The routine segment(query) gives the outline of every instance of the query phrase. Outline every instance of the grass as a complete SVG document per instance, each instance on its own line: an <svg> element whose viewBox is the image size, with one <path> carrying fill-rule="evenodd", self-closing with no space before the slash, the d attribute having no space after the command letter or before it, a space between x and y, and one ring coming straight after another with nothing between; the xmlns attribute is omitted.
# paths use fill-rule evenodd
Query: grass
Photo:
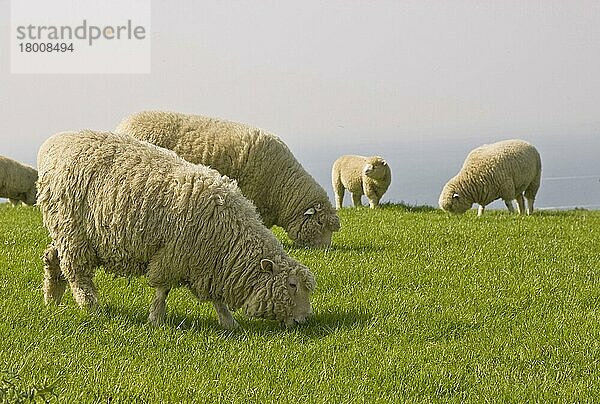
<svg viewBox="0 0 600 404"><path fill-rule="evenodd" d="M539 212L531 217L514 217L503 211L489 211L479 220L472 211L462 216L449 216L434 209L387 205L378 210L344 208L340 212L343 228L334 237L334 246L327 250L294 249L280 229L274 229L290 254L312 269L319 283L313 298L314 316L308 324L288 331L271 322L235 315L242 327L234 332L221 329L210 304L197 304L186 290L177 290L169 296L166 325L155 329L145 322L152 292L143 279L116 278L100 272L96 276L102 307L92 314L78 310L68 291L61 307L44 307L41 290L42 272L41 255L48 239L37 208L0 206L0 401L101 402L425 402L592 402L600 399L600 211Z"/></svg>

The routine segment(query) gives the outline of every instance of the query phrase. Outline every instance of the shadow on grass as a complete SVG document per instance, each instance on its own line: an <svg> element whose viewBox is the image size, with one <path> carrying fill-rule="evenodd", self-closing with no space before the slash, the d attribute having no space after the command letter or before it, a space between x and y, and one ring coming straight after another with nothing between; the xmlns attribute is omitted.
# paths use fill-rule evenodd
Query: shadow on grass
<svg viewBox="0 0 600 404"><path fill-rule="evenodd" d="M407 212L431 212L438 211L442 212L441 210L435 207L428 205L411 205L402 201L400 203L396 203L388 202L384 203L379 206L380 209L389 210L393 209L394 210L399 210Z"/></svg>
<svg viewBox="0 0 600 404"><path fill-rule="evenodd" d="M317 249L306 247L299 247L294 245L290 242L283 242L284 249L289 252L300 251L310 251L326 253L339 251L340 252L380 252L386 249L383 245L375 245L371 244L363 243L356 245L344 245L335 243L330 246L325 248Z"/></svg>
<svg viewBox="0 0 600 404"><path fill-rule="evenodd" d="M249 318L238 315L236 316L240 323L240 328L231 333L230 337L237 338L244 338L249 336L256 337L278 337L288 335L292 335L306 340L319 339L336 333L358 328L367 325L371 322L372 317L369 313L364 313L354 310L341 310L314 314L305 324L292 327L286 327L275 322L266 320Z"/></svg>
<svg viewBox="0 0 600 404"><path fill-rule="evenodd" d="M471 332L479 329L482 327L482 323L472 321L449 319L442 319L436 323L437 327L434 329L424 333L421 337L428 341L435 342L450 341L460 339L464 337Z"/></svg>
<svg viewBox="0 0 600 404"><path fill-rule="evenodd" d="M169 306L167 302L167 312L165 322L161 327L183 330L223 330L219 324L216 313L204 314L197 313L191 314L185 314L169 312ZM143 326L151 326L148 320L148 306L141 310L137 307L112 305L102 305L96 313L112 320L125 322ZM194 301L190 296L191 309L193 309Z"/></svg>
<svg viewBox="0 0 600 404"><path fill-rule="evenodd" d="M142 325L148 322L148 314L147 310L138 310L134 307L119 306L115 305L101 304L96 313L97 314L113 320L129 322Z"/></svg>
<svg viewBox="0 0 600 404"><path fill-rule="evenodd" d="M593 212L584 208L574 208L567 210L556 210L550 209L534 210L532 216L549 217L561 217L572 216L576 214L582 215Z"/></svg>
<svg viewBox="0 0 600 404"><path fill-rule="evenodd" d="M241 338L251 336L272 336L291 333L308 338L321 338L334 333L367 325L373 317L368 313L360 312L356 310L337 310L333 308L321 313L316 313L304 324L288 328L275 321L246 317L239 311L233 314L241 326L235 330L226 330L219 325L216 313L212 311L208 314L195 312L186 314L178 313L168 313L168 307L165 323L162 327L194 332L218 332L222 337ZM102 305L96 313L112 320L134 323L143 326L149 324L147 319L148 313L144 310L138 310L133 307Z"/></svg>

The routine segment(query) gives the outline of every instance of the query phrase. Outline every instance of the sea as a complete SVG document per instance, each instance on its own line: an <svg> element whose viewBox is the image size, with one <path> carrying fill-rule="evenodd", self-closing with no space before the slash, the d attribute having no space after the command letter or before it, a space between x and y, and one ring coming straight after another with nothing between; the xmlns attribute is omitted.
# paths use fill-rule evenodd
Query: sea
<svg viewBox="0 0 600 404"><path fill-rule="evenodd" d="M386 159L392 171L392 184L382 199L382 203L386 202L437 206L438 198L445 183L459 171L468 152L477 146L506 139L519 138L529 141L537 147L542 159L542 180L535 204L535 209L569 209L580 208L594 210L600 209L600 134L598 130L586 130L581 133L569 133L562 131L555 133L537 133L515 136L500 134L453 136L433 136L404 134L400 136L386 133L379 133L364 136L354 133L348 136L327 136L306 138L301 135L282 137L302 165L324 187L332 202L334 197L331 182L331 167L336 158L344 154L379 155ZM486 207L490 209L506 209L501 201L497 201ZM35 157L33 152L27 154L23 161L31 164ZM351 196L346 192L344 206L351 205ZM368 200L363 195L363 204Z"/></svg>

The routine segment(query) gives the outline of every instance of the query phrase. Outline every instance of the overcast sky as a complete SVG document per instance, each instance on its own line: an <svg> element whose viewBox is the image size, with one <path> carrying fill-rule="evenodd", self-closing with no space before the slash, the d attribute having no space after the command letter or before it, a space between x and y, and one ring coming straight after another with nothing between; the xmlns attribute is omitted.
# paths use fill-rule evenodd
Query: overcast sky
<svg viewBox="0 0 600 404"><path fill-rule="evenodd" d="M335 144L369 139L373 142L422 142L424 138L450 140L534 133L539 139L578 131L598 134L600 127L600 1L590 1L301 1L152 1L152 73L148 75L10 75L8 62L9 0L0 0L0 154L34 164L39 144L53 132L79 128L111 129L129 112L147 109L163 109L212 115L249 123L275 132L294 147Z"/></svg>

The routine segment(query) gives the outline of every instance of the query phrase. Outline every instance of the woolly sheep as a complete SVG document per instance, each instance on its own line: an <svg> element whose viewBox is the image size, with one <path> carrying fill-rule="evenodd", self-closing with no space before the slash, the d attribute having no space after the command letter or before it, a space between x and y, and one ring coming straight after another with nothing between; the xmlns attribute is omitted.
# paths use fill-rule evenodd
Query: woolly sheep
<svg viewBox="0 0 600 404"><path fill-rule="evenodd" d="M39 188L38 202L44 223L52 239L44 254L45 271L44 296L46 303L59 303L68 283L79 306L85 308L97 306L97 292L92 279L96 268L101 265L108 272L123 276L147 276L148 284L156 289L150 308L149 321L158 325L164 321L166 298L171 288L185 285L200 301L212 301L222 327L231 328L238 326L230 311L242 308L247 316L277 320L287 325L304 322L311 313L309 294L314 290L315 280L310 271L285 253L281 244L269 230L263 226L253 205L241 193L234 181L205 166L188 163L172 152L127 136L105 132L80 131L59 133L45 141L38 152Z"/></svg>
<svg viewBox="0 0 600 404"><path fill-rule="evenodd" d="M329 200L325 190L307 173L288 148L278 137L260 129L237 123L202 116L156 111L147 111L134 114L123 120L117 128L117 132L122 132L171 150L192 163L207 165L236 180L244 195L254 203L267 228L277 225L283 228L296 245L314 247L327 246L331 244L332 233L340 229L339 219Z"/></svg>
<svg viewBox="0 0 600 404"><path fill-rule="evenodd" d="M34 205L36 202L36 183L38 174L34 168L3 156L0 156L0 197L4 198L8 198L11 203L15 205L21 201L28 205Z"/></svg>
<svg viewBox="0 0 600 404"><path fill-rule="evenodd" d="M353 203L355 207L362 205L361 198L363 194L367 196L371 208L379 207L379 202L383 195L387 190L391 182L391 171L389 166L385 160L378 156L367 157L356 155L343 155L334 162L332 170L332 184L335 195L336 207L339 210L342 206L345 190L347 188L352 195Z"/></svg>
<svg viewBox="0 0 600 404"><path fill-rule="evenodd" d="M459 173L447 182L443 189L439 198L439 205L443 210L455 213L463 213L475 203L479 204L478 217L483 214L486 205L497 199L502 198L510 212L514 212L512 200L516 199L518 203L518 213L525 214L525 205L523 194L527 200L527 214L532 214L535 197L540 185L541 173L541 158L535 147L529 143L522 140L506 140L488 145L484 145L475 149L469 153Z"/></svg>

